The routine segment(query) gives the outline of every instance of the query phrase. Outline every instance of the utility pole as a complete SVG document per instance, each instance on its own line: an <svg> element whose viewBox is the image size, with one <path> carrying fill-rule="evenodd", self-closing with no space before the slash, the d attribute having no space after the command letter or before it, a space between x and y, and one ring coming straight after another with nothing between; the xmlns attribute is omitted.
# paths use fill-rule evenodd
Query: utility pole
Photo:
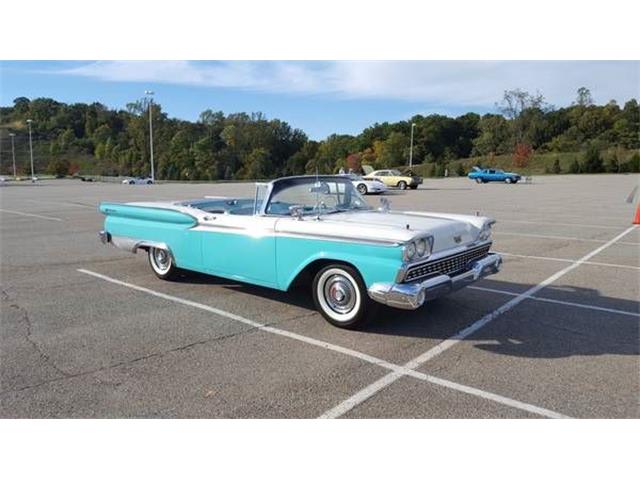
<svg viewBox="0 0 640 480"><path fill-rule="evenodd" d="M32 137L32 119L28 119L25 121L27 121L29 129L29 138L30 152L31 174L31 181L35 183L34 162L33 158Z"/></svg>
<svg viewBox="0 0 640 480"><path fill-rule="evenodd" d="M148 98L149 120L150 152L151 174L151 179L154 184L155 182L154 160L153 139L152 113L152 108L153 98L154 92L146 89L145 94Z"/></svg>
<svg viewBox="0 0 640 480"><path fill-rule="evenodd" d="M414 129L416 125L417 124L413 123L411 125L411 131L410 150L409 167L411 170L412 166L413 148Z"/></svg>
<svg viewBox="0 0 640 480"><path fill-rule="evenodd" d="M15 151L15 147L14 142L15 133L10 133L9 135L11 139L12 154L13 166L13 171L14 181L17 177L16 172Z"/></svg>

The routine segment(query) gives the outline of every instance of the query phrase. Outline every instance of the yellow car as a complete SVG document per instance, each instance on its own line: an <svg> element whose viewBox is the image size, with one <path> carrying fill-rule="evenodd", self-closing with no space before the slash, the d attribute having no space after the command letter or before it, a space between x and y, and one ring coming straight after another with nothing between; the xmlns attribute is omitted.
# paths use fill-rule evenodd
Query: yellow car
<svg viewBox="0 0 640 480"><path fill-rule="evenodd" d="M377 170L367 174L363 179L376 179L381 181L388 187L396 187L402 190L406 190L408 188L417 189L419 184L423 183L423 179L421 177L413 175L407 175L402 173L396 169L386 169L382 170Z"/></svg>

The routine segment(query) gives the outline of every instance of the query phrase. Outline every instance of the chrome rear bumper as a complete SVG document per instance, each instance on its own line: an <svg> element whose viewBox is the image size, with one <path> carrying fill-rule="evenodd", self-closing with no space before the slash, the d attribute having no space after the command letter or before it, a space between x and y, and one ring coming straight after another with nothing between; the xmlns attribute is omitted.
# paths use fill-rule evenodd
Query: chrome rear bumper
<svg viewBox="0 0 640 480"><path fill-rule="evenodd" d="M439 275L420 282L410 283L374 283L368 290L369 296L374 300L392 307L411 310L419 308L426 301L431 300L442 296L471 284L480 279L499 272L502 262L502 257L498 254L493 253L472 263L469 270L454 277L447 275Z"/></svg>

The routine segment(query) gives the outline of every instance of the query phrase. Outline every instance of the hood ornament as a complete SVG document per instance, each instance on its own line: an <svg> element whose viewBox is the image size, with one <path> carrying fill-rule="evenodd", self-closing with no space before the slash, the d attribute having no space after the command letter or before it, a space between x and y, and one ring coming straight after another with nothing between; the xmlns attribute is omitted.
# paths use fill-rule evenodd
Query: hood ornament
<svg viewBox="0 0 640 480"><path fill-rule="evenodd" d="M380 198L380 203L381 205L378 210L381 212L389 212L390 208L390 202L387 198L383 197Z"/></svg>

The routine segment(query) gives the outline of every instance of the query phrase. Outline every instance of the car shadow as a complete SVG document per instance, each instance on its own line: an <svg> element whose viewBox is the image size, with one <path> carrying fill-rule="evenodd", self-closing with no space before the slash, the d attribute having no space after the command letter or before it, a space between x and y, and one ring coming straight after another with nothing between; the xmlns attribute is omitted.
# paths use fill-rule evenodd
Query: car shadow
<svg viewBox="0 0 640 480"><path fill-rule="evenodd" d="M483 327L472 335L475 348L493 353L517 357L544 358L603 355L640 355L640 322L638 317L532 300L527 300L494 321L494 327ZM380 306L377 316L360 328L358 334L386 335L392 337L406 337L444 341L512 299L514 295L469 289L463 289L451 295L429 302L417 310L409 311ZM284 292L202 274L188 272L181 275L175 282L217 286L257 297L278 301L311 311L316 311L308 286L300 286ZM606 308L635 313L639 313L639 303L631 300L602 296L598 290L566 285L548 286L542 297L583 304L607 306ZM480 285L485 288L518 293L527 290L531 285L485 279ZM335 329L327 323L326 328ZM344 335L353 334L345 330Z"/></svg>

